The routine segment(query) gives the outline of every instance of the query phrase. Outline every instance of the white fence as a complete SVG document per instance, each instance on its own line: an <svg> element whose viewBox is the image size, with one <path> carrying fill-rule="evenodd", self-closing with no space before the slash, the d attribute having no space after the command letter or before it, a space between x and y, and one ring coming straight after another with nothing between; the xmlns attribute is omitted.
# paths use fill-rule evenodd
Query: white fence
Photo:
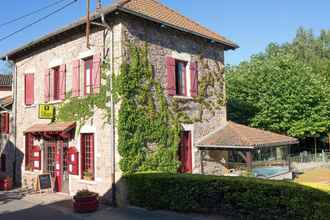
<svg viewBox="0 0 330 220"><path fill-rule="evenodd" d="M326 166L330 167L330 152L326 152L322 151L322 153L313 154L306 151L302 152L299 155L295 156L291 156L290 159L292 168L296 169L297 170L303 170L310 169L318 167L322 167Z"/></svg>

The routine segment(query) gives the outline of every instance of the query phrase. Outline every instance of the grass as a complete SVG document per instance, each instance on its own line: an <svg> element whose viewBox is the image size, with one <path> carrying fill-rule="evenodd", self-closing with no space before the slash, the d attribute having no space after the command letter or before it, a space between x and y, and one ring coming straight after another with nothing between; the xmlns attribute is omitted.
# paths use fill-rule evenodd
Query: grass
<svg viewBox="0 0 330 220"><path fill-rule="evenodd" d="M311 187L317 189L318 189L322 191L326 192L330 194L330 185L328 184L323 183L307 182L298 182L299 184Z"/></svg>

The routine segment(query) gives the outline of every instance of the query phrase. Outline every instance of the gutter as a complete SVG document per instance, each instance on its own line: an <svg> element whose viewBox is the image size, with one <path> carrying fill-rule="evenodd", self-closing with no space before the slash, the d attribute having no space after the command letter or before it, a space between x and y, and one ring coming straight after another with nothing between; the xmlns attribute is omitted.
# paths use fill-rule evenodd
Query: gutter
<svg viewBox="0 0 330 220"><path fill-rule="evenodd" d="M123 2L122 4L115 3L115 4L106 8L95 13L91 17L91 21L95 21L97 19L107 15L116 11L117 10L131 14L145 19L151 21L162 24L162 25L191 34L207 39L212 43L218 43L225 46L225 49L230 49L234 50L240 47L236 44L229 41L231 40L227 40L228 42L212 38L187 29L170 24L143 14L128 9L123 6L127 2ZM48 34L14 50L10 51L5 54L0 55L0 60L5 60L7 56L10 58L16 54L30 48L31 47L48 40L51 38L64 33L85 24L87 18L83 17L77 21L73 23Z"/></svg>
<svg viewBox="0 0 330 220"><path fill-rule="evenodd" d="M118 8L118 10L134 15L145 19L151 21L170 27L174 29L178 30L191 34L207 39L209 39L211 42L212 43L216 42L226 46L230 49L234 50L239 48L239 46L233 43L234 44L231 44L227 42L212 38L209 37L202 34L198 33L194 31L189 30L185 28L179 27L157 19L145 15L141 13L136 12L125 8L121 6L117 6Z"/></svg>

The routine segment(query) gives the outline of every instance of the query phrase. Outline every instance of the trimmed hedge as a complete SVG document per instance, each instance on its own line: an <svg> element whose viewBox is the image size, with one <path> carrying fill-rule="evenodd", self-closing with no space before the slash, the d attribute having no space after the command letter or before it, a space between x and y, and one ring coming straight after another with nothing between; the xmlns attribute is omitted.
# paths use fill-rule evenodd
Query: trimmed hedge
<svg viewBox="0 0 330 220"><path fill-rule="evenodd" d="M275 181L244 177L224 177L184 174L146 173L141 173L125 176L128 186L128 198L131 205L152 209L162 209L185 212L218 213L240 217L244 219L303 219L314 220L330 219L330 194L304 186L289 182L281 181Z"/></svg>

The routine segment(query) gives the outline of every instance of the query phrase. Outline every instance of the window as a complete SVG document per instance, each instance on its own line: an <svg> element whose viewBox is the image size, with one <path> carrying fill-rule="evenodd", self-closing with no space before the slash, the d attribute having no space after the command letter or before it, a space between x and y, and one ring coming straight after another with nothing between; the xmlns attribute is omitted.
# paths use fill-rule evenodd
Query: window
<svg viewBox="0 0 330 220"><path fill-rule="evenodd" d="M29 106L30 105L34 104L34 74L25 74L24 79L24 83L25 101L25 105Z"/></svg>
<svg viewBox="0 0 330 220"><path fill-rule="evenodd" d="M186 63L182 61L176 60L175 65L175 72L176 90L176 95L185 96L187 95L187 85L186 67Z"/></svg>
<svg viewBox="0 0 330 220"><path fill-rule="evenodd" d="M2 172L6 172L6 155L5 154L1 154L0 159L1 160L0 165L1 166L0 169Z"/></svg>
<svg viewBox="0 0 330 220"><path fill-rule="evenodd" d="M3 112L2 114L1 112L0 123L0 133L4 134L8 134L9 132L9 113L7 112Z"/></svg>
<svg viewBox="0 0 330 220"><path fill-rule="evenodd" d="M44 94L45 102L54 101L64 100L65 99L66 87L66 66L67 65L63 64L62 65L55 67L52 68L47 70L44 77Z"/></svg>
<svg viewBox="0 0 330 220"><path fill-rule="evenodd" d="M94 134L82 134L81 137L81 168L82 178L88 180L94 180Z"/></svg>
<svg viewBox="0 0 330 220"><path fill-rule="evenodd" d="M173 96L177 95L178 96L183 96L196 97L198 94L198 73L197 62L189 62L189 66L187 61L176 60L175 58L167 56L166 59L167 82L166 89L168 95Z"/></svg>
<svg viewBox="0 0 330 220"><path fill-rule="evenodd" d="M92 72L93 74L93 58L89 58L85 60L84 67L84 94L87 95L91 94L92 93L93 79Z"/></svg>
<svg viewBox="0 0 330 220"><path fill-rule="evenodd" d="M34 140L33 141L33 136L31 134L27 134L25 137L25 169L28 170L32 170L33 166L32 161L33 163L32 159L32 155L33 153L32 151Z"/></svg>
<svg viewBox="0 0 330 220"><path fill-rule="evenodd" d="M53 100L55 101L60 100L60 76L59 67L57 67L53 69Z"/></svg>

